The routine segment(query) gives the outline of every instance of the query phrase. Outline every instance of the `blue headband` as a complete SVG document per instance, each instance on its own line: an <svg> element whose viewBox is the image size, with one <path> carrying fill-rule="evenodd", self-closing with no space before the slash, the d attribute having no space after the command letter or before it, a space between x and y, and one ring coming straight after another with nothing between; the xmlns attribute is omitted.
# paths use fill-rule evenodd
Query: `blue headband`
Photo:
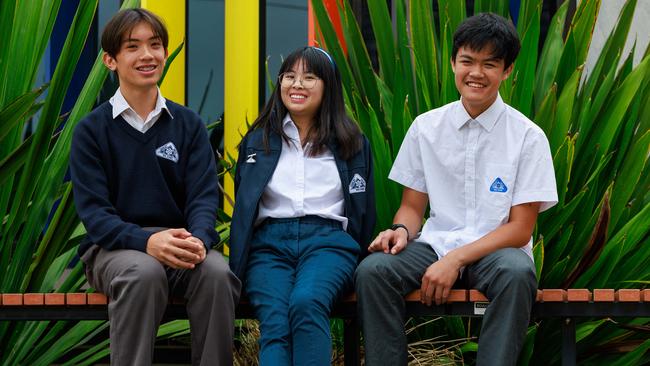
<svg viewBox="0 0 650 366"><path fill-rule="evenodd" d="M334 68L336 67L336 65L331 56L324 50L318 47L313 46L310 48L312 48L321 52L326 56Z"/></svg>

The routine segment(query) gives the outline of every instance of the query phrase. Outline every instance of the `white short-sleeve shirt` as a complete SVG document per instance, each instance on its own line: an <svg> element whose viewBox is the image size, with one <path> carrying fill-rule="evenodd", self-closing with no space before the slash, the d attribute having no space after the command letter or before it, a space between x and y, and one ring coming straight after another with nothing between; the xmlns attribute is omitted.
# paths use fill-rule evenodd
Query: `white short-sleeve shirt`
<svg viewBox="0 0 650 366"><path fill-rule="evenodd" d="M453 250L476 240L508 222L510 207L529 202L541 202L540 212L552 207L558 200L552 159L548 140L540 128L518 111L504 103L499 95L495 102L484 112L475 119L471 118L459 100L418 116L410 127L390 172L389 178L409 188L428 194L431 211L417 240L430 244L440 258ZM521 248L532 258L532 236L527 245Z"/></svg>
<svg viewBox="0 0 650 366"><path fill-rule="evenodd" d="M274 172L261 197L256 225L260 223L267 217L276 218L294 218L309 215L314 215L340 221L344 230L347 228L347 219L344 215L344 200L341 180L332 151L326 148L319 156L307 156L308 145L303 149L297 127L287 113L283 121L283 128L290 140L289 144L283 141L280 157Z"/></svg>

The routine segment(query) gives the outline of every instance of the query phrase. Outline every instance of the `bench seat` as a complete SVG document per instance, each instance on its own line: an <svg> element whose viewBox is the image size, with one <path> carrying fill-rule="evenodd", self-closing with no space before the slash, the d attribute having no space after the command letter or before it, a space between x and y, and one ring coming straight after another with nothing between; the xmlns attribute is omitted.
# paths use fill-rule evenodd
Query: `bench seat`
<svg viewBox="0 0 650 366"><path fill-rule="evenodd" d="M650 289L641 290L637 289L544 289L537 291L536 301L532 310L532 319L549 318L562 318L562 365L576 365L575 317L650 317ZM108 300L104 294L98 293L6 293L0 295L0 321L17 320L104 320L108 318L107 306ZM416 290L405 296L408 316L482 316L489 301L482 293L476 290L455 290L451 292L446 304L428 306L420 302L420 291ZM332 311L332 317L344 319L344 352L346 365L360 365L360 327L357 321L356 310L356 294L350 294L342 299ZM164 317L167 320L188 318L183 300L171 299ZM247 301L241 301L235 314L238 319L254 318L252 310Z"/></svg>

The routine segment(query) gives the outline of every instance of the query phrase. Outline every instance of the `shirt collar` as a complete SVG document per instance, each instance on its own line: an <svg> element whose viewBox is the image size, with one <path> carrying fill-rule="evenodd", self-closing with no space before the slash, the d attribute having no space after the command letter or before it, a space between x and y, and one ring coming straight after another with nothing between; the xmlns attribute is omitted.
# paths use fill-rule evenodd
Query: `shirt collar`
<svg viewBox="0 0 650 366"><path fill-rule="evenodd" d="M457 103L457 107L452 120L454 127L459 129L465 125L468 121L475 120L489 133L495 125L497 120L505 109L505 104L498 93L497 97L490 107L474 119L468 114L462 103L462 99Z"/></svg>
<svg viewBox="0 0 650 366"><path fill-rule="evenodd" d="M118 88L114 95L110 98L110 102L112 106L112 115L113 119L117 118L120 115L127 110L131 110L134 114L135 112L128 103L121 92L120 88ZM170 118L174 118L166 104L166 99L162 95L160 89L158 88L156 103L153 112L156 112L150 115L155 115L162 110L166 110L170 117Z"/></svg>
<svg viewBox="0 0 650 366"><path fill-rule="evenodd" d="M291 118L289 113L287 113L284 118L282 122L282 126L283 130L291 139L299 141L299 134L297 126L295 124Z"/></svg>

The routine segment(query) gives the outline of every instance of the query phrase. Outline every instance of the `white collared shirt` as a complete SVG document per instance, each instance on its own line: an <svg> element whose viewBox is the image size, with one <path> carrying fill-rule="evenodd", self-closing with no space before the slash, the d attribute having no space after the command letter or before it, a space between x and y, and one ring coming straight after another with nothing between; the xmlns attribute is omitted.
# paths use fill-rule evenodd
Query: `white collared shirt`
<svg viewBox="0 0 650 366"><path fill-rule="evenodd" d="M167 107L165 98L162 95L159 89L155 107L144 120L138 115L128 103L118 88L114 95L110 99L109 101L112 106L112 117L114 119L121 115L128 124L138 131L144 133L154 125L160 117L163 110L166 110L172 120L173 116Z"/></svg>
<svg viewBox="0 0 650 366"><path fill-rule="evenodd" d="M542 130L522 114L505 104L499 95L495 102L484 112L475 119L471 118L459 100L418 116L410 127L391 170L389 178L407 187L428 194L430 206L430 213L417 240L430 244L440 258L456 248L469 244L508 222L510 207L529 202L541 202L540 212L552 207L558 201L552 159L548 141ZM532 239L522 249L532 258Z"/></svg>
<svg viewBox="0 0 650 366"><path fill-rule="evenodd" d="M258 224L268 217L277 218L295 218L309 215L313 215L336 220L341 222L345 230L347 226L347 219L344 215L344 200L341 181L334 157L331 151L327 149L317 156L307 156L308 145L303 149L300 141L299 132L288 113L283 122L283 129L290 139L290 145L282 140L282 148L279 160L274 172L261 197L258 216L256 222Z"/></svg>

